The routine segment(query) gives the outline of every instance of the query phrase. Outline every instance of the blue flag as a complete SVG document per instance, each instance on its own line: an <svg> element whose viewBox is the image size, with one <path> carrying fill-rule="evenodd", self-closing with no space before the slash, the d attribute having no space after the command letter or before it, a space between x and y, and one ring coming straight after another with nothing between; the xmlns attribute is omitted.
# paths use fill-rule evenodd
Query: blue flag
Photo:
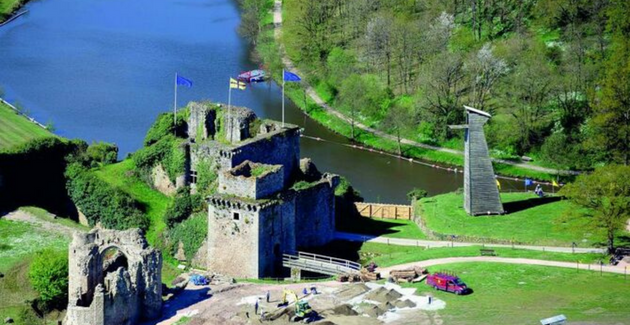
<svg viewBox="0 0 630 325"><path fill-rule="evenodd" d="M192 87L193 84L191 80L185 78L178 75L177 76L176 81L177 79L177 85L180 85L188 87L188 88Z"/></svg>
<svg viewBox="0 0 630 325"><path fill-rule="evenodd" d="M531 179L527 178L525 180L525 186L529 186L533 185L533 181Z"/></svg>
<svg viewBox="0 0 630 325"><path fill-rule="evenodd" d="M284 71L283 80L285 81L292 82L296 82L301 81L301 78L297 75L293 73L286 71Z"/></svg>

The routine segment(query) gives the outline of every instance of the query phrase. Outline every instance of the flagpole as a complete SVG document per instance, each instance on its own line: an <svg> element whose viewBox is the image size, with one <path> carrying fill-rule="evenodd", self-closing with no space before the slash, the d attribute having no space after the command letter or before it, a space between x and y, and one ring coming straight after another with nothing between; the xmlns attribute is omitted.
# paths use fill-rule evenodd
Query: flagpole
<svg viewBox="0 0 630 325"><path fill-rule="evenodd" d="M285 72L283 68L282 76L283 80L282 85L282 127L284 128L285 124L285 120L284 107L285 105L284 100L285 102L284 97L285 80L284 76Z"/></svg>
<svg viewBox="0 0 630 325"><path fill-rule="evenodd" d="M231 125L230 115L231 99L231 88L232 90L231 83L231 79L229 83L228 98L228 105L227 116L227 120L225 124L226 130L226 132L229 132L229 140L231 143L232 139L232 133L230 129L229 127L228 129L228 123L229 121Z"/></svg>
<svg viewBox="0 0 630 325"><path fill-rule="evenodd" d="M176 72L175 79L174 92L175 96L174 97L174 135L176 135L176 117L177 99L177 89L178 91L177 82L177 76L178 74Z"/></svg>

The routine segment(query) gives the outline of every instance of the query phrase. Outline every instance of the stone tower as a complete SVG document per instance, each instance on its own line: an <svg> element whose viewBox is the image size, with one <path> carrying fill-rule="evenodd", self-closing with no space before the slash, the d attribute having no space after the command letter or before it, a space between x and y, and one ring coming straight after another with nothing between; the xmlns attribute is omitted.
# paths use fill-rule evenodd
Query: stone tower
<svg viewBox="0 0 630 325"><path fill-rule="evenodd" d="M503 207L500 198L491 159L490 158L483 128L483 125L488 121L491 116L489 113L466 106L467 120L465 139L464 186L464 208L469 215L496 214L500 214L504 213Z"/></svg>

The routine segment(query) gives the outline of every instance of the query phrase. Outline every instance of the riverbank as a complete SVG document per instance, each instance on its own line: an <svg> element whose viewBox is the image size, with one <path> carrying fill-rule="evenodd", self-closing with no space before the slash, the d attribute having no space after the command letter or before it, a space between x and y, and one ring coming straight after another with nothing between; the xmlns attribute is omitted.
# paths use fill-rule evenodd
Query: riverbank
<svg viewBox="0 0 630 325"><path fill-rule="evenodd" d="M463 153L458 150L425 144L406 139L400 139L400 150L402 155L398 154L399 146L397 137L369 127L355 121L354 141L375 149L383 151L405 160L416 159L438 163L453 167L463 166ZM352 138L352 131L350 119L342 113L328 105L318 94L315 89L304 81L300 84L294 83L286 84L285 93L300 109L312 118L332 131L348 138ZM258 37L255 49L268 70L272 71L271 75L277 82L281 82L279 74L272 73L286 68L301 75L305 79L306 74L298 71L284 50L282 42L282 1L275 1L273 11L269 12L263 19L265 27ZM570 178L573 172L557 170L508 160L494 159L495 173L511 177L525 177L548 181L557 177Z"/></svg>
<svg viewBox="0 0 630 325"><path fill-rule="evenodd" d="M14 14L28 2L28 0L0 0L0 26L6 21L10 19Z"/></svg>

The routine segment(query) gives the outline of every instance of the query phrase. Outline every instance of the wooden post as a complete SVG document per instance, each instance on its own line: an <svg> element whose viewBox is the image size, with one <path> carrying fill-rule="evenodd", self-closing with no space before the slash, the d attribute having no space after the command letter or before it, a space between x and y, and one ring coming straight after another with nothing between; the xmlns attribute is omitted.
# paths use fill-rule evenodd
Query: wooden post
<svg viewBox="0 0 630 325"><path fill-rule="evenodd" d="M371 219L373 215L372 214L372 204L370 204L368 205L369 209L369 215Z"/></svg>
<svg viewBox="0 0 630 325"><path fill-rule="evenodd" d="M394 219L397 220L398 218L397 219L398 215L397 206L394 206Z"/></svg>

